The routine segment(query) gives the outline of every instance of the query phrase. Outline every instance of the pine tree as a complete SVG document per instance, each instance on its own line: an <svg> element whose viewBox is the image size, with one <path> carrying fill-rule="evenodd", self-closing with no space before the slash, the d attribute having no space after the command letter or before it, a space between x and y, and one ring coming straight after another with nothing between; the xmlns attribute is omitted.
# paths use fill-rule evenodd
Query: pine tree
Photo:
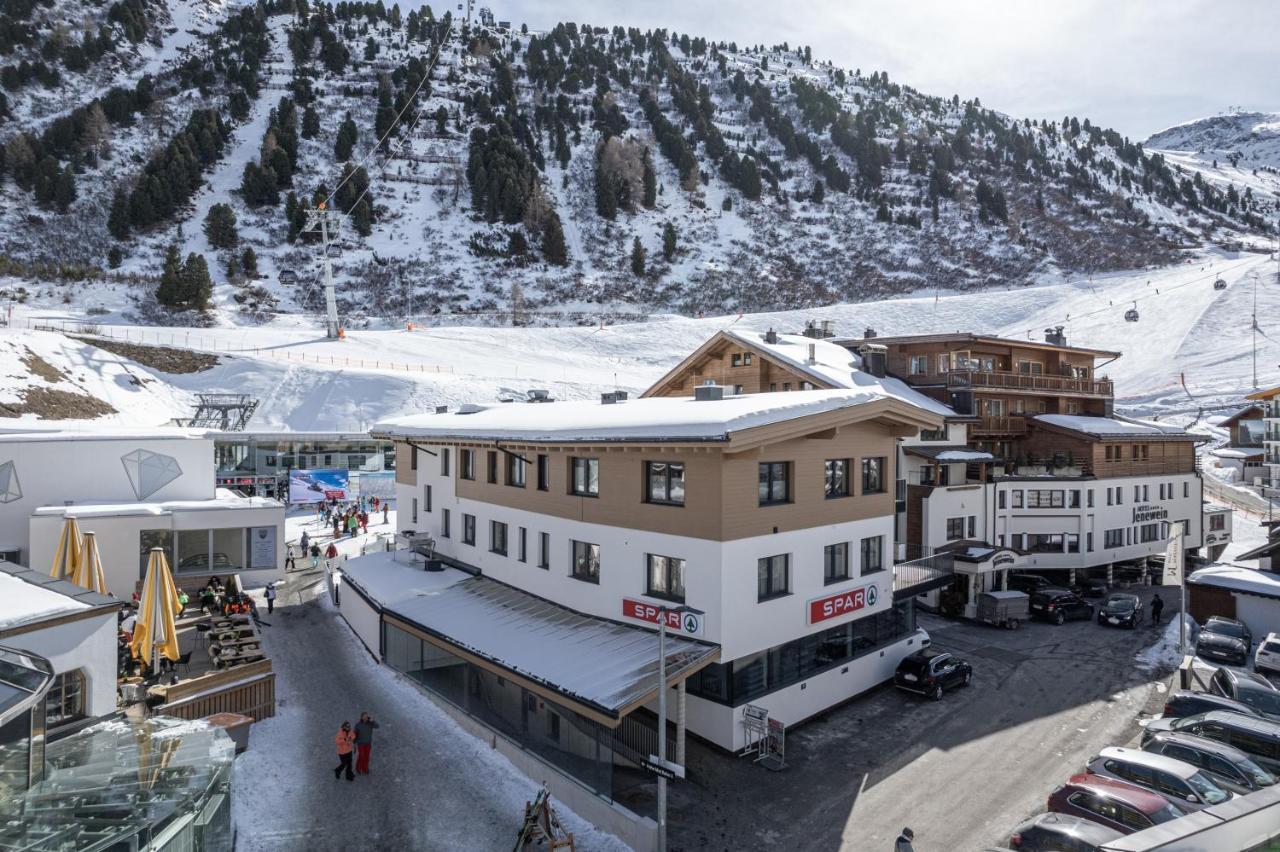
<svg viewBox="0 0 1280 852"><path fill-rule="evenodd" d="M892 216L886 202L881 201L877 209L875 218L877 222L881 222L892 223Z"/></svg>
<svg viewBox="0 0 1280 852"><path fill-rule="evenodd" d="M240 263L244 276L251 278L256 278L258 274L258 264L256 254L252 247L246 247L241 257Z"/></svg>
<svg viewBox="0 0 1280 852"><path fill-rule="evenodd" d="M643 185L642 204L647 208L652 209L656 203L656 175L650 154L646 147L643 160Z"/></svg>
<svg viewBox="0 0 1280 852"><path fill-rule="evenodd" d="M567 248L561 222L558 214L552 212L543 229L542 251L547 262L559 266L565 266L568 262Z"/></svg>
<svg viewBox="0 0 1280 852"><path fill-rule="evenodd" d="M109 268L116 269L121 266L123 259L123 254L118 246L112 245L107 254L107 261Z"/></svg>
<svg viewBox="0 0 1280 852"><path fill-rule="evenodd" d="M107 222L108 231L114 239L122 241L128 238L130 233L130 215L128 198L122 186L117 186L114 193Z"/></svg>
<svg viewBox="0 0 1280 852"><path fill-rule="evenodd" d="M318 114L314 107L309 104L304 111L301 130L301 134L303 138L310 139L314 138L320 133L320 122Z"/></svg>
<svg viewBox="0 0 1280 852"><path fill-rule="evenodd" d="M637 276L642 276L645 272L645 250L637 235L633 240L633 244L630 257L630 263L633 274Z"/></svg>
<svg viewBox="0 0 1280 852"><path fill-rule="evenodd" d="M509 236L508 251L508 256L514 257L526 255L528 249L528 243L522 230L516 229L511 232Z"/></svg>
<svg viewBox="0 0 1280 852"><path fill-rule="evenodd" d="M71 166L67 165L59 174L54 183L54 205L59 213L66 213L77 195L74 176Z"/></svg>
<svg viewBox="0 0 1280 852"><path fill-rule="evenodd" d="M181 259L177 243L172 243L167 247L163 269L156 293L157 302L165 307L174 308L179 307L183 301L183 288Z"/></svg>
<svg viewBox="0 0 1280 852"><path fill-rule="evenodd" d="M341 163L350 159L353 149L358 139L358 132L356 126L349 113L347 113L345 119L339 128L335 145L335 161Z"/></svg>
<svg viewBox="0 0 1280 852"><path fill-rule="evenodd" d="M204 221L203 230L210 245L216 249L232 249L238 244L237 222L234 212L228 204L220 203L212 206L209 210Z"/></svg>
<svg viewBox="0 0 1280 852"><path fill-rule="evenodd" d="M181 287L185 307L201 311L205 310L212 295L213 287L206 260L202 254L190 253L183 266L181 274Z"/></svg>
<svg viewBox="0 0 1280 852"><path fill-rule="evenodd" d="M673 224L668 220L664 225L662 238L663 244L663 257L668 263L674 258L677 248L677 233Z"/></svg>
<svg viewBox="0 0 1280 852"><path fill-rule="evenodd" d="M371 234L373 217L370 204L368 198L362 198L355 205L351 214L353 224L357 232L362 236L368 236Z"/></svg>
<svg viewBox="0 0 1280 852"><path fill-rule="evenodd" d="M825 196L825 187L823 181L819 179L814 182L811 198L816 203L823 203Z"/></svg>
<svg viewBox="0 0 1280 852"><path fill-rule="evenodd" d="M435 113L436 130L437 136L443 136L447 135L447 127L448 113L445 107L441 104Z"/></svg>

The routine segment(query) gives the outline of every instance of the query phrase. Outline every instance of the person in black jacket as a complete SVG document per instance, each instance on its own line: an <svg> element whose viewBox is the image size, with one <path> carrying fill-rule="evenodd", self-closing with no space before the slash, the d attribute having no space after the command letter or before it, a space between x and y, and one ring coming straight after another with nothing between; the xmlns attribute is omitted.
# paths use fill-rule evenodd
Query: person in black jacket
<svg viewBox="0 0 1280 852"><path fill-rule="evenodd" d="M895 841L894 852L914 852L913 842L914 836L912 829L905 827Z"/></svg>
<svg viewBox="0 0 1280 852"><path fill-rule="evenodd" d="M1163 600L1157 591L1151 603L1151 613L1153 625L1159 625L1164 605Z"/></svg>
<svg viewBox="0 0 1280 852"><path fill-rule="evenodd" d="M368 712L364 712L355 726L355 741L357 753L356 772L360 774L369 774L369 763L373 734L373 730L379 727L378 723L372 719Z"/></svg>

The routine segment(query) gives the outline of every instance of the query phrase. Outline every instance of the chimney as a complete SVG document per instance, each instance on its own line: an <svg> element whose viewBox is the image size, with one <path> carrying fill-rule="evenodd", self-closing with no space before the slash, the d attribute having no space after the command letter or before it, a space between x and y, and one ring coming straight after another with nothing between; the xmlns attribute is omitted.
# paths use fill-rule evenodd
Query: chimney
<svg viewBox="0 0 1280 852"><path fill-rule="evenodd" d="M617 391L607 392L601 394L601 403L606 405L613 404L627 400L628 396L627 391Z"/></svg>
<svg viewBox="0 0 1280 852"><path fill-rule="evenodd" d="M821 339L823 336L823 331L815 320L808 320L802 335L811 339Z"/></svg>
<svg viewBox="0 0 1280 852"><path fill-rule="evenodd" d="M863 371L880 378L886 377L887 348L880 344L864 344L858 348L858 353L861 357Z"/></svg>
<svg viewBox="0 0 1280 852"><path fill-rule="evenodd" d="M808 347L808 363L812 365L817 363L816 354L816 344L810 343Z"/></svg>
<svg viewBox="0 0 1280 852"><path fill-rule="evenodd" d="M778 340L777 333L770 327L765 334L764 339L767 344L777 344Z"/></svg>
<svg viewBox="0 0 1280 852"><path fill-rule="evenodd" d="M872 339L877 337L877 331L872 327L867 327L864 332L864 339Z"/></svg>
<svg viewBox="0 0 1280 852"><path fill-rule="evenodd" d="M1054 327L1045 329L1044 333L1046 342L1053 345L1062 346L1066 346L1066 339L1064 331L1064 326L1060 325Z"/></svg>
<svg viewBox="0 0 1280 852"><path fill-rule="evenodd" d="M448 413L448 405L439 405L435 407L435 414L444 414Z"/></svg>
<svg viewBox="0 0 1280 852"><path fill-rule="evenodd" d="M724 399L724 388L713 383L710 383L695 387L695 401L717 401Z"/></svg>

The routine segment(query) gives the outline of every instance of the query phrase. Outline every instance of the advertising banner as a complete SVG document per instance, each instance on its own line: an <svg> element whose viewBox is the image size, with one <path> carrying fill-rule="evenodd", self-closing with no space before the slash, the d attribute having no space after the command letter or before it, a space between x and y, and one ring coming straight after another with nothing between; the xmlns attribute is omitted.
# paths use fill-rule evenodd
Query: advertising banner
<svg viewBox="0 0 1280 852"><path fill-rule="evenodd" d="M349 500L349 470L291 470L289 482L289 503L314 503L329 500Z"/></svg>
<svg viewBox="0 0 1280 852"><path fill-rule="evenodd" d="M376 497L382 500L394 500L396 495L395 490L395 472L358 472L352 479L352 496L368 498Z"/></svg>
<svg viewBox="0 0 1280 852"><path fill-rule="evenodd" d="M656 625L664 618L668 629L691 635L700 635L702 631L702 619L699 614L690 612L682 613L668 611L662 612L658 604L624 597L622 611L625 617L641 620Z"/></svg>
<svg viewBox="0 0 1280 852"><path fill-rule="evenodd" d="M878 586L870 585L811 600L808 603L808 624L815 624L833 618L851 613L876 604L878 599Z"/></svg>
<svg viewBox="0 0 1280 852"><path fill-rule="evenodd" d="M1183 584L1183 571L1185 554L1183 541L1184 533L1182 521L1171 523L1169 531L1170 537L1166 548L1164 570L1162 581L1163 585L1173 586Z"/></svg>

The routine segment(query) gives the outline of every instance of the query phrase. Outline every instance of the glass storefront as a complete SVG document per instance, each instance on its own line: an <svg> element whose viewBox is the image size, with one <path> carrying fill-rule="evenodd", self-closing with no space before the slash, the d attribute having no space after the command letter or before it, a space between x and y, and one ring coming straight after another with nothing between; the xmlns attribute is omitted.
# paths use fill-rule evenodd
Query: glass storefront
<svg viewBox="0 0 1280 852"><path fill-rule="evenodd" d="M246 529L242 527L196 530L145 530L140 532L140 577L144 577L150 550L155 547L163 548L173 572L181 574L221 574L239 572L246 564Z"/></svg>
<svg viewBox="0 0 1280 852"><path fill-rule="evenodd" d="M650 816L653 804L649 796L630 796L627 792L652 781L634 762L641 748L628 746L628 740L639 743L646 733L657 734L635 718L627 717L617 732L483 668L478 667L405 630L383 622L384 662L427 690L444 699L493 730L562 771L608 801L621 801L631 810Z"/></svg>

